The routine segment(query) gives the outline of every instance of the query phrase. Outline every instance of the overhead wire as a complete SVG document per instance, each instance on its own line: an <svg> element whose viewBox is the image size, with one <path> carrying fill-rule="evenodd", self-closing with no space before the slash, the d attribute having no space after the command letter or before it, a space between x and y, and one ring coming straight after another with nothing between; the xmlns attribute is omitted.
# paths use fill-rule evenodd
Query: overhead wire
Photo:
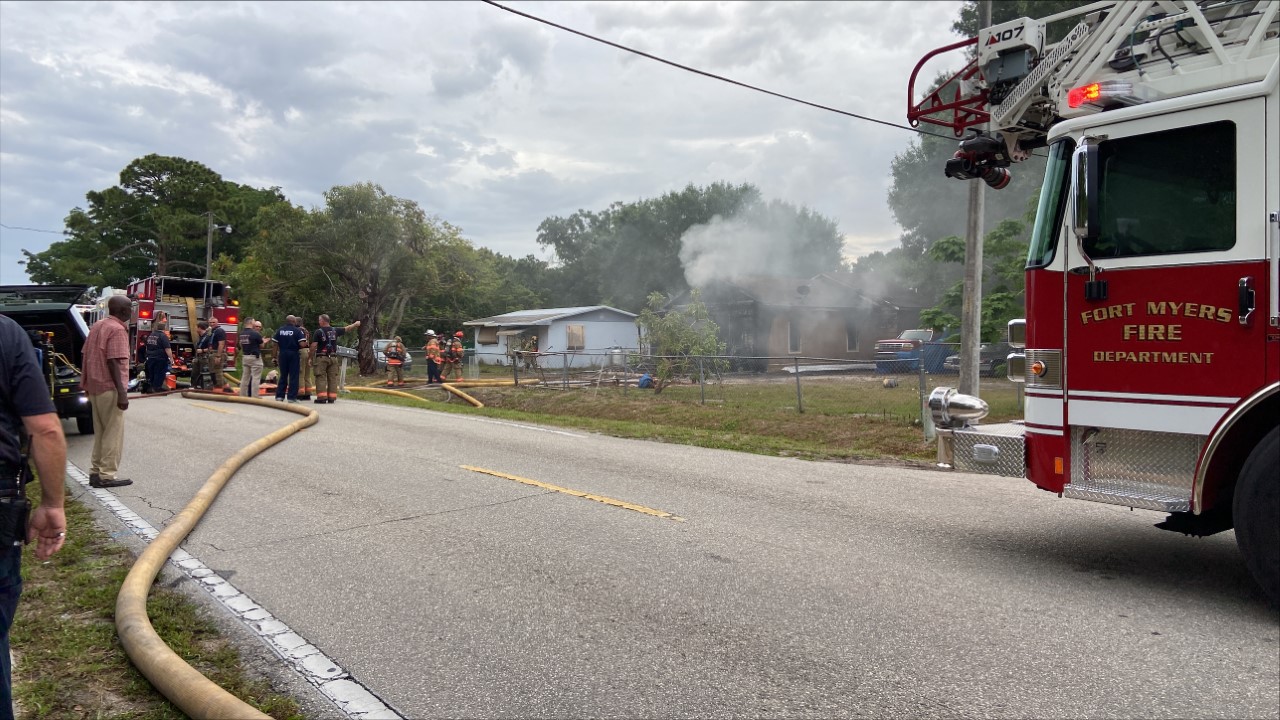
<svg viewBox="0 0 1280 720"><path fill-rule="evenodd" d="M594 41L693 73L815 108L874 123L919 134L954 140L954 137L851 112L790 96L686 65L654 55L515 9L501 4L493 0L481 0L489 5L508 12Z"/></svg>

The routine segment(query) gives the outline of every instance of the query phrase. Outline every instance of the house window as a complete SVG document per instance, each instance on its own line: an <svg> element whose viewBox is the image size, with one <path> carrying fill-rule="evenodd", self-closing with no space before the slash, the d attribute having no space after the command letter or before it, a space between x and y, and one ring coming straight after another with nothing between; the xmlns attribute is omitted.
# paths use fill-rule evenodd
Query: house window
<svg viewBox="0 0 1280 720"><path fill-rule="evenodd" d="M800 328L799 324L793 321L788 321L788 337L789 335L788 349L789 353L798 353L801 351Z"/></svg>
<svg viewBox="0 0 1280 720"><path fill-rule="evenodd" d="M566 325L567 346L567 350L572 351L579 351L585 349L585 334L583 325Z"/></svg>
<svg viewBox="0 0 1280 720"><path fill-rule="evenodd" d="M851 322L846 322L846 352L857 352L859 340L857 326Z"/></svg>
<svg viewBox="0 0 1280 720"><path fill-rule="evenodd" d="M498 329L495 327L482 327L478 329L476 341L479 344L494 344L498 342Z"/></svg>

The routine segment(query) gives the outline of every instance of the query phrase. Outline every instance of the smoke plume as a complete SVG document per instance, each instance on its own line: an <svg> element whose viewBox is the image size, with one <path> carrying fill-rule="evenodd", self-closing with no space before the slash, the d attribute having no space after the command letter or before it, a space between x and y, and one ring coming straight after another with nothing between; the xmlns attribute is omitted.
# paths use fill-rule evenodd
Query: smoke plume
<svg viewBox="0 0 1280 720"><path fill-rule="evenodd" d="M840 269L836 267L824 267L825 263L813 246L814 220L811 214L795 210L775 201L767 204L754 204L732 217L714 216L709 223L691 226L682 236L679 256L688 285L699 289L714 281L723 281L750 275L787 276L810 276L822 271Z"/></svg>

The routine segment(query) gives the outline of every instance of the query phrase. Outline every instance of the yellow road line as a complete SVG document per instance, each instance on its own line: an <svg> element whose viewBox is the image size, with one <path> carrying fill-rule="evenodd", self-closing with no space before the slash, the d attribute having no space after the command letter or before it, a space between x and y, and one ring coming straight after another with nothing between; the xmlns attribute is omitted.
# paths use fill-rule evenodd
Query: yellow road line
<svg viewBox="0 0 1280 720"><path fill-rule="evenodd" d="M227 414L234 414L234 412L230 410L215 407L199 403L192 403L192 407L204 409L220 413Z"/></svg>
<svg viewBox="0 0 1280 720"><path fill-rule="evenodd" d="M571 489L562 487L531 479L473 466L461 465L462 469L490 475L549 490L603 503L609 505L683 523L685 519L663 511L624 501Z"/></svg>

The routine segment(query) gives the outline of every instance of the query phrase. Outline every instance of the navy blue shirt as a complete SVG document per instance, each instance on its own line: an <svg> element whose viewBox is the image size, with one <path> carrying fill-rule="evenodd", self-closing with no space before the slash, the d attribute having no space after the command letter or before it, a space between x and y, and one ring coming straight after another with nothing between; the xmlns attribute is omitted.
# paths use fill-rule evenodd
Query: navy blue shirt
<svg viewBox="0 0 1280 720"><path fill-rule="evenodd" d="M225 351L226 347L226 331L220 326L214 328L211 334L212 336L209 347L213 350L217 350L219 343L221 343Z"/></svg>
<svg viewBox="0 0 1280 720"><path fill-rule="evenodd" d="M0 462L16 465L21 460L20 449L25 432L21 418L56 412L47 383L37 359L35 348L26 332L11 318L0 314Z"/></svg>
<svg viewBox="0 0 1280 720"><path fill-rule="evenodd" d="M280 353L295 353L299 352L301 344L305 339L305 331L297 326L287 324L277 330L273 338L278 345Z"/></svg>
<svg viewBox="0 0 1280 720"><path fill-rule="evenodd" d="M207 330L202 334L200 335L196 345L196 350L211 349L212 347L212 342L213 334Z"/></svg>
<svg viewBox="0 0 1280 720"><path fill-rule="evenodd" d="M170 341L163 331L152 331L147 337L145 342L146 350L146 358L150 360L168 359L166 351L171 347Z"/></svg>
<svg viewBox="0 0 1280 720"><path fill-rule="evenodd" d="M263 342L263 336L254 329L244 329L239 335L239 340L242 354L257 356L261 356L261 346Z"/></svg>

